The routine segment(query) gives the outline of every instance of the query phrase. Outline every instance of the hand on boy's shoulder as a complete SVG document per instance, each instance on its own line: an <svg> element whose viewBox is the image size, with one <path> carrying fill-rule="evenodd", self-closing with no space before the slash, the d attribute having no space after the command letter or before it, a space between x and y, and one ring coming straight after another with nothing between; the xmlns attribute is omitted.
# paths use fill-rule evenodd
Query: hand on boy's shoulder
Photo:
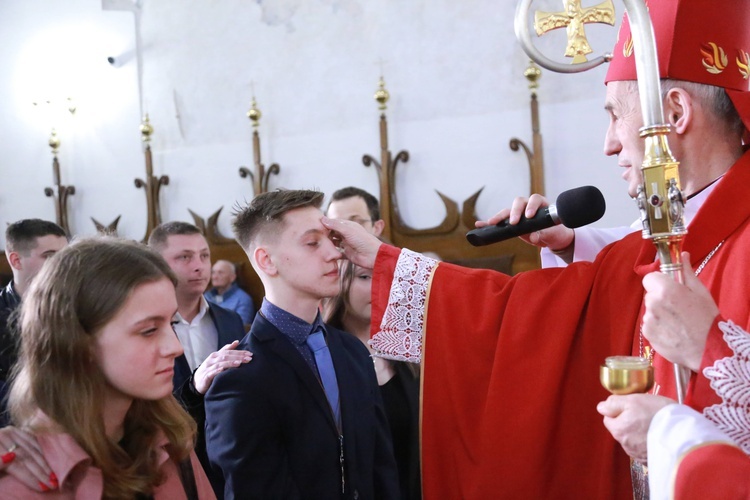
<svg viewBox="0 0 750 500"><path fill-rule="evenodd" d="M219 350L210 354L196 370L193 376L193 381L196 391L205 395L214 379L218 374L226 370L237 367L252 360L253 353L249 351L241 350L236 349L240 342L236 340L229 344L227 344Z"/></svg>

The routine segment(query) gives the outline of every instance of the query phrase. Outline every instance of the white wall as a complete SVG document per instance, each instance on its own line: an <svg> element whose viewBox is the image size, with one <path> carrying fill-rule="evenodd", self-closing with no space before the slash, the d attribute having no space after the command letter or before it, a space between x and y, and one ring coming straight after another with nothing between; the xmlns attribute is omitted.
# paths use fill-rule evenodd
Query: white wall
<svg viewBox="0 0 750 500"><path fill-rule="evenodd" d="M444 214L436 189L460 203L484 185L478 204L479 217L488 217L520 195L529 193L526 157L507 148L510 137L531 141L527 87L522 74L528 62L513 35L513 3L490 0L220 0L142 0L142 100L156 131L152 143L155 173L169 175L171 183L162 190L163 219L191 220L187 207L206 218L224 205L219 227L229 236L229 211L236 201L252 197L251 183L237 175L239 165L252 166L251 128L246 116L253 88L263 115L261 129L264 164L279 162L282 175L272 177L270 187L318 188L327 193L352 183L378 194L376 171L361 165L362 154L379 155L378 112L373 98L381 63L391 97L388 110L391 150L408 149L412 159L397 174L397 190L406 221L417 228L438 224ZM0 26L5 48L0 53L0 108L0 225L27 217L54 218L53 202L42 193L52 183L51 155L46 144L52 122L30 103L54 93L75 98L77 113L57 121L62 141L60 156L64 183L77 186L68 206L74 234L93 234L92 216L106 225L121 213L120 235L140 239L146 228L145 194L132 181L146 174L139 136L140 99L136 58L126 58L136 45L133 13L102 10L102 2L93 0L0 1ZM539 90L548 194L554 198L560 191L583 184L596 184L606 195L609 209L599 226L629 224L636 216L615 162L601 153L606 116L602 109L604 68L573 76L544 72ZM614 44L614 28L587 27L596 51ZM551 56L562 51L563 33L552 33L538 45ZM559 11L559 0L536 1L536 7ZM110 67L105 57L121 55L122 66Z"/></svg>

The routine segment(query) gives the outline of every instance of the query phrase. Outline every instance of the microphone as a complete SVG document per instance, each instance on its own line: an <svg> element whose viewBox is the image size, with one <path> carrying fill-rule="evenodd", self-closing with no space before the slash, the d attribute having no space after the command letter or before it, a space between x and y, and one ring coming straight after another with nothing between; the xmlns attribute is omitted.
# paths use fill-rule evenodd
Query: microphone
<svg viewBox="0 0 750 500"><path fill-rule="evenodd" d="M523 215L518 223L514 225L509 225L507 218L496 225L487 226L469 231L466 236L470 244L474 246L483 246L548 228L560 224L564 225L569 228L577 228L594 222L600 219L605 213L606 205L604 198L599 189L593 186L583 186L562 192L557 198L556 203L537 211L534 217L528 219Z"/></svg>

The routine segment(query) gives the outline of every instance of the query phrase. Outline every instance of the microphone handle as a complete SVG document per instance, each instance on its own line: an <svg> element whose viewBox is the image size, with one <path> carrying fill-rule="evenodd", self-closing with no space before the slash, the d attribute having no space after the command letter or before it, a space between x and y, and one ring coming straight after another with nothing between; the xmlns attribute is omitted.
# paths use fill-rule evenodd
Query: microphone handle
<svg viewBox="0 0 750 500"><path fill-rule="evenodd" d="M547 208L538 210L535 216L529 219L522 215L520 221L514 225L509 225L507 218L496 225L487 226L469 231L466 236L469 243L474 246L483 246L531 233L535 231L542 230L553 226L557 223L550 214L549 210Z"/></svg>

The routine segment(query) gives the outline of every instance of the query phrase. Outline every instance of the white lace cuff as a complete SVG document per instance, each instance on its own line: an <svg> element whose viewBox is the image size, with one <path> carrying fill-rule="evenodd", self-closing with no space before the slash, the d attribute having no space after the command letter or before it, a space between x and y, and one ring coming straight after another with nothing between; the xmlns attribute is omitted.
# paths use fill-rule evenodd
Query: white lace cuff
<svg viewBox="0 0 750 500"><path fill-rule="evenodd" d="M375 351L375 355L389 359L417 363L421 362L423 332L426 314L426 303L430 282L438 261L406 249L402 249L397 262L387 304L379 330L368 343Z"/></svg>
<svg viewBox="0 0 750 500"><path fill-rule="evenodd" d="M710 386L721 398L723 402L704 409L704 415L738 444L746 454L750 453L750 334L730 321L720 322L718 326L723 333L723 338L733 352L733 356L724 358L715 362L712 366L706 367L703 371L704 376L710 381Z"/></svg>

